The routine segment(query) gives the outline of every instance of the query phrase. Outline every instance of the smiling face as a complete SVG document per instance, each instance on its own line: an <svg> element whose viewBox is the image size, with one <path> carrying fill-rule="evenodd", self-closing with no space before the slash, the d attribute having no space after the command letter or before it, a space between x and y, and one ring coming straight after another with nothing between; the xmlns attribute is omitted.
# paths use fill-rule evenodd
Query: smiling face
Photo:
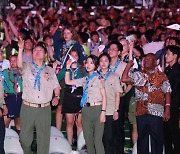
<svg viewBox="0 0 180 154"><path fill-rule="evenodd" d="M94 43L98 42L99 38L99 36L97 35L93 35L91 38L91 39Z"/></svg>
<svg viewBox="0 0 180 154"><path fill-rule="evenodd" d="M85 67L88 73L93 72L95 69L96 68L94 63L92 59L93 58L87 58L85 65Z"/></svg>
<svg viewBox="0 0 180 154"><path fill-rule="evenodd" d="M71 51L70 54L75 60L77 62L79 60L79 56L77 52L78 51Z"/></svg>

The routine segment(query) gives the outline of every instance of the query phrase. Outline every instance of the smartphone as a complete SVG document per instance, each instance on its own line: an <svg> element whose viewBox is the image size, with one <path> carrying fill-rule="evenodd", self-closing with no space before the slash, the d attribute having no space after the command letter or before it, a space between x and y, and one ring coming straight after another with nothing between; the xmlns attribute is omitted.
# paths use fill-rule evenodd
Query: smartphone
<svg viewBox="0 0 180 154"><path fill-rule="evenodd" d="M98 45L98 49L99 53L102 53L105 48L105 45L100 45L99 47Z"/></svg>
<svg viewBox="0 0 180 154"><path fill-rule="evenodd" d="M134 36L135 35L130 35L126 37L126 40L128 40L128 42L131 42L136 40Z"/></svg>
<svg viewBox="0 0 180 154"><path fill-rule="evenodd" d="M95 15L95 12L90 12L90 15L93 16Z"/></svg>
<svg viewBox="0 0 180 154"><path fill-rule="evenodd" d="M72 63L77 61L69 54L68 54L70 59L72 60Z"/></svg>
<svg viewBox="0 0 180 154"><path fill-rule="evenodd" d="M0 40L3 41L4 39L4 33L2 32L0 32Z"/></svg>
<svg viewBox="0 0 180 154"><path fill-rule="evenodd" d="M31 11L32 14L36 14L36 11Z"/></svg>

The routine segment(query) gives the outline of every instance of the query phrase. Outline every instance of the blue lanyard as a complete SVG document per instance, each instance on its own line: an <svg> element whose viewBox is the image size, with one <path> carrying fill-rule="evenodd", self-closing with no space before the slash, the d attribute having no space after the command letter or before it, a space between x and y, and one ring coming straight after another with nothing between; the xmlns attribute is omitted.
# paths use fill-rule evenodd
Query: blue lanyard
<svg viewBox="0 0 180 154"><path fill-rule="evenodd" d="M72 75L72 80L76 78L78 69L78 65L77 68L70 68Z"/></svg>
<svg viewBox="0 0 180 154"><path fill-rule="evenodd" d="M110 64L110 68L112 72L116 72L116 71L118 67L121 62L121 60L119 58L118 61L116 63L114 68L113 69L111 65Z"/></svg>
<svg viewBox="0 0 180 154"><path fill-rule="evenodd" d="M86 77L86 83L83 90L83 95L81 99L80 106L83 107L84 107L84 106L87 102L87 95L88 85L91 80L97 75L97 74L96 70L95 73L94 71L92 75L91 73L91 75Z"/></svg>
<svg viewBox="0 0 180 154"><path fill-rule="evenodd" d="M38 67L34 62L32 63L35 68L37 72L36 73L34 84L34 89L36 89L36 84L38 85L38 89L40 92L40 77L41 79L40 74L44 69L46 65L45 64L40 68L38 68Z"/></svg>

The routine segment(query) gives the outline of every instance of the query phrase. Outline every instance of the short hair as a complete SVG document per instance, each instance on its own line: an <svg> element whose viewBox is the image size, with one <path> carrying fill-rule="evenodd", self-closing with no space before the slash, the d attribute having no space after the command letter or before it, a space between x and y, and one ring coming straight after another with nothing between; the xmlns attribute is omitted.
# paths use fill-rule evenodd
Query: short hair
<svg viewBox="0 0 180 154"><path fill-rule="evenodd" d="M94 31L90 33L90 35L91 37L95 35L97 35L99 38L99 35L97 31Z"/></svg>
<svg viewBox="0 0 180 154"><path fill-rule="evenodd" d="M123 51L123 47L121 43L117 41L113 41L109 44L109 48L112 44L115 44L117 47L119 52L120 50L122 52Z"/></svg>
<svg viewBox="0 0 180 154"><path fill-rule="evenodd" d="M155 54L153 53L147 53L149 54L145 54L144 58L145 57L149 55L152 55L156 61L157 59L157 58Z"/></svg>
<svg viewBox="0 0 180 154"><path fill-rule="evenodd" d="M45 54L47 53L47 49L44 43L40 41L40 42L37 43L33 49L33 51L36 47L40 47L44 50Z"/></svg>
<svg viewBox="0 0 180 154"><path fill-rule="evenodd" d="M48 38L52 38L51 39L53 38L49 35L45 35L43 38L43 42L44 41Z"/></svg>
<svg viewBox="0 0 180 154"><path fill-rule="evenodd" d="M177 60L180 56L180 47L174 45L170 45L166 47L166 52L168 50L174 54L172 55L176 54L177 56Z"/></svg>
<svg viewBox="0 0 180 154"><path fill-rule="evenodd" d="M180 40L176 37L171 37L167 38L170 40L174 40L176 44L176 45L180 45Z"/></svg>
<svg viewBox="0 0 180 154"><path fill-rule="evenodd" d="M74 53L75 51L78 56L79 59L80 57L80 55L77 49L73 48L72 48L69 53L70 55L73 51Z"/></svg>

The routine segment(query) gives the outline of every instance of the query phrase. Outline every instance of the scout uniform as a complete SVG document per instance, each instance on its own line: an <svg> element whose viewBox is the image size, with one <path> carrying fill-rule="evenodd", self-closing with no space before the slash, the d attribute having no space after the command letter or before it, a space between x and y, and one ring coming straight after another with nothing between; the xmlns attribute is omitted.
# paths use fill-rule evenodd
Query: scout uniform
<svg viewBox="0 0 180 154"><path fill-rule="evenodd" d="M105 152L106 154L110 154L114 153L114 124L113 115L116 110L117 113L117 109L115 109L115 101L116 95L114 94L118 93L116 92L123 93L123 90L121 86L119 81L119 77L116 73L112 72L110 72L109 78L108 76L106 80L106 75L107 77L110 70L109 70L103 78L102 80L104 81L106 93L107 102L106 109L106 120L104 128L103 142L104 144Z"/></svg>
<svg viewBox="0 0 180 154"><path fill-rule="evenodd" d="M91 79L88 83L87 94L87 101L83 108L82 109L82 117L83 131L87 147L88 153L91 154L105 154L104 149L102 141L104 127L104 123L100 123L100 117L102 106L102 100L101 89L105 87L104 86L101 82L99 76L96 75L96 76ZM84 87L86 83L86 77L83 78L74 80L76 86L82 86Z"/></svg>
<svg viewBox="0 0 180 154"><path fill-rule="evenodd" d="M7 84L4 84L4 90L7 95L5 98L5 101L7 105L8 110L8 114L7 117L10 118L18 118L20 115L20 110L22 102L22 80L21 73L18 69L14 70L6 69L3 72L4 76L6 80Z"/></svg>
<svg viewBox="0 0 180 154"><path fill-rule="evenodd" d="M5 131L5 127L4 120L3 116L1 117L0 118L0 152L1 154L5 154L4 149L4 145ZM2 82L2 78L0 75L0 109L2 112L3 115L3 110L4 96L3 87Z"/></svg>
<svg viewBox="0 0 180 154"><path fill-rule="evenodd" d="M20 139L22 147L24 151L24 154L28 154L31 153L31 144L33 140L34 131L34 127L36 128L37 136L37 153L40 154L48 154L49 152L50 133L51 119L51 109L50 102L52 99L53 94L53 90L58 87L60 87L56 76L53 69L47 66L41 71L40 76L40 87L35 85L34 83L35 81L36 69L33 63L25 63L22 71L23 85L23 96L22 94L23 103L21 109L20 117L21 121L21 126Z"/></svg>
<svg viewBox="0 0 180 154"><path fill-rule="evenodd" d="M120 80L121 80L122 75L125 68L127 64L126 63L119 60L118 60L115 66L110 66L110 67L113 73L114 72L115 73L119 76ZM122 87L123 89L123 93L127 87L127 85L126 84L121 82Z"/></svg>
<svg viewBox="0 0 180 154"><path fill-rule="evenodd" d="M125 116L124 105L125 103L123 102L122 104L122 99L121 99L119 107L119 117L117 121L116 119L115 125L116 129L115 127L115 138L116 146L115 144L116 153L119 154L124 153L124 144L125 140L124 127L124 114ZM116 66L111 66L110 64L110 69L119 76L119 77L121 81L122 74L127 64L124 62L122 62L119 58L118 60L115 65ZM126 90L127 86L125 83L121 82L119 83L121 84L123 91L123 93L120 93L124 95L124 91Z"/></svg>

